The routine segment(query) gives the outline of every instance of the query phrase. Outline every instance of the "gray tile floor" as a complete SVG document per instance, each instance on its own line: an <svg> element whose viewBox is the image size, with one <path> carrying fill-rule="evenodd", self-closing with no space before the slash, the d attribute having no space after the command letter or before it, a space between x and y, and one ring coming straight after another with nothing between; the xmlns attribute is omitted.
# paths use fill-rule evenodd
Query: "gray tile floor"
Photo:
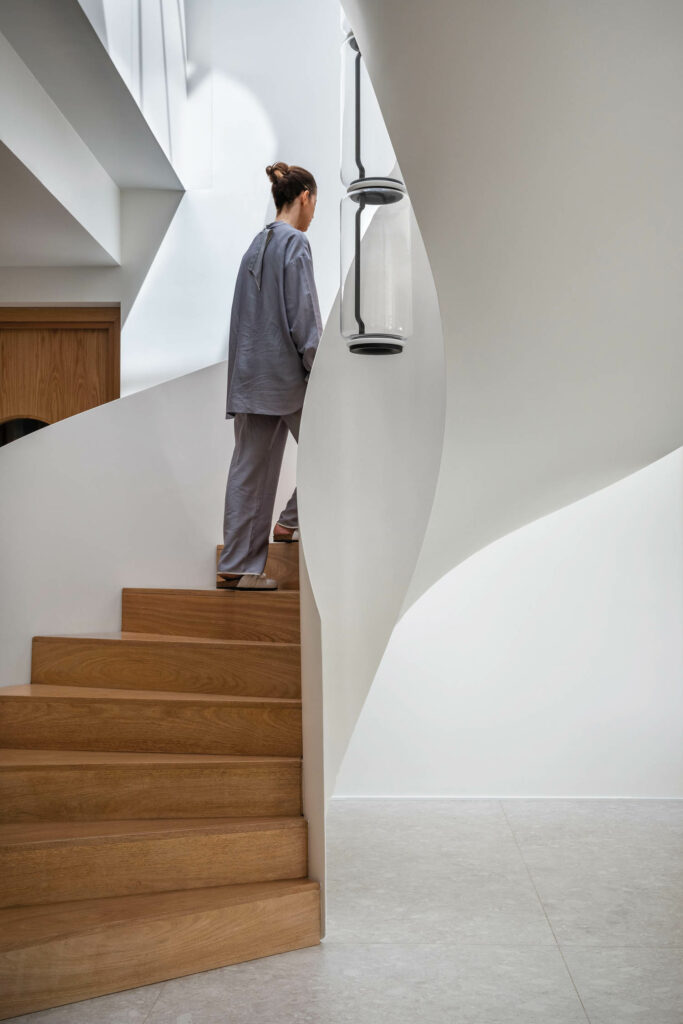
<svg viewBox="0 0 683 1024"><path fill-rule="evenodd" d="M392 1024L647 1024L683 1024L683 801L529 800L408 800L335 800L329 818L328 936L321 946L14 1019L29 1024Z"/></svg>

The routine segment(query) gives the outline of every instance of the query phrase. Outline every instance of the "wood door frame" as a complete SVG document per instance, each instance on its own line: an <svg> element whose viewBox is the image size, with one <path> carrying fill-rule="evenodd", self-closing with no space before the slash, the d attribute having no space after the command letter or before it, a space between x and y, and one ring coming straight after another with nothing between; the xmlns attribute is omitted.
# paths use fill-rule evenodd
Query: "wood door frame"
<svg viewBox="0 0 683 1024"><path fill-rule="evenodd" d="M0 306L0 329L11 327L41 328L89 328L107 330L108 336L108 378L111 384L105 402L120 398L120 306ZM15 419L14 415L6 419Z"/></svg>

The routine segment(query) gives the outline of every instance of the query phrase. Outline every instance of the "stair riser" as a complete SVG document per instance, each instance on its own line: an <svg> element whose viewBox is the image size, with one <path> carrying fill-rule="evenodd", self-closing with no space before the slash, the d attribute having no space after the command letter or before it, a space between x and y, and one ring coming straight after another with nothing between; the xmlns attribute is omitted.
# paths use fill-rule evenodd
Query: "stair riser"
<svg viewBox="0 0 683 1024"><path fill-rule="evenodd" d="M0 689L0 746L19 748L162 753L183 753L297 757L301 756L301 709L297 707L237 708L227 704L204 702L122 700L118 701L35 697L3 697Z"/></svg>
<svg viewBox="0 0 683 1024"><path fill-rule="evenodd" d="M268 557L265 569L266 574L278 581L278 590L299 590L299 547L298 543L287 544L281 542L270 544ZM217 563L222 551L222 546L218 544L216 555Z"/></svg>
<svg viewBox="0 0 683 1024"><path fill-rule="evenodd" d="M300 649L298 645L280 646L269 644L216 648L208 644L155 641L147 643L140 641L40 637L33 640L32 683L111 688L156 690L296 699L300 698Z"/></svg>
<svg viewBox="0 0 683 1024"><path fill-rule="evenodd" d="M40 904L278 880L304 878L307 867L307 834L305 825L278 829L275 821L271 830L221 834L200 834L166 838L154 835L140 839L122 838L59 843L37 846L29 844L0 847L0 907Z"/></svg>
<svg viewBox="0 0 683 1024"><path fill-rule="evenodd" d="M197 766L187 767L174 765L149 767L137 764L123 766L51 765L32 768L5 768L0 773L0 822L114 820L180 818L297 816L301 814L300 762L277 762L273 764Z"/></svg>
<svg viewBox="0 0 683 1024"><path fill-rule="evenodd" d="M314 892L304 892L211 911L149 921L87 929L85 934L49 940L37 946L13 950L0 956L0 1017L5 1018L96 996L187 975L290 950L316 945L319 941L319 895Z"/></svg>
<svg viewBox="0 0 683 1024"><path fill-rule="evenodd" d="M201 637L224 640L300 643L299 613L299 598L297 593L267 593L247 592L165 591L124 590L122 597L122 631L129 632Z"/></svg>

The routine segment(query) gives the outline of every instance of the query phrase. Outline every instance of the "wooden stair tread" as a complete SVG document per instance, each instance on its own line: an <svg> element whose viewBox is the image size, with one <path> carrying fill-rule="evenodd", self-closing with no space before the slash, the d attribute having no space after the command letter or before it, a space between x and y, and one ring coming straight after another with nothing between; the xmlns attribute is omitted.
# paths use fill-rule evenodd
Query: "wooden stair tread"
<svg viewBox="0 0 683 1024"><path fill-rule="evenodd" d="M25 907L8 907L0 910L0 952L38 944L48 940L124 922L128 924L199 913L261 900L265 898L307 892L319 892L319 883L308 879L298 879L178 891L168 893L127 896Z"/></svg>
<svg viewBox="0 0 683 1024"><path fill-rule="evenodd" d="M301 703L296 699L121 690L35 684L0 689L0 744L12 748L191 754L220 754L240 756L300 756L302 752L302 728Z"/></svg>
<svg viewBox="0 0 683 1024"><path fill-rule="evenodd" d="M305 879L277 880L153 894L120 896L32 907L8 908L0 911L0 1017L5 1018L289 951L316 945L320 942L320 893L318 883Z"/></svg>
<svg viewBox="0 0 683 1024"><path fill-rule="evenodd" d="M301 708L301 701L297 699L262 697L247 697L219 694L192 693L173 691L123 690L111 688L34 684L0 687L0 704L6 697L19 697L29 699L44 698L109 701L119 703L129 701L160 701L194 703L199 702L218 703L246 707Z"/></svg>
<svg viewBox="0 0 683 1024"><path fill-rule="evenodd" d="M299 643L256 640L227 640L175 635L121 632L117 634L99 634L68 636L38 636L33 638L31 681L35 684L186 693L298 699L301 693L301 652Z"/></svg>
<svg viewBox="0 0 683 1024"><path fill-rule="evenodd" d="M0 908L43 905L77 901L303 878L307 875L307 823L302 816L277 818L205 818L56 822L0 825Z"/></svg>
<svg viewBox="0 0 683 1024"><path fill-rule="evenodd" d="M301 667L298 546L270 544L267 570L282 586L277 592L255 592L197 588L127 588L122 591L121 632L34 637L31 684L0 689L0 1019L317 944L320 940L320 887L307 877L307 823L301 812Z"/></svg>
<svg viewBox="0 0 683 1024"><path fill-rule="evenodd" d="M261 592L191 589L128 588L122 591L122 631L169 635L200 636L226 640L254 640L296 643L300 642L300 613L298 592L277 591Z"/></svg>
<svg viewBox="0 0 683 1024"><path fill-rule="evenodd" d="M0 823L0 848L19 847L25 848L77 843L81 845L90 842L99 844L124 839L182 837L188 835L210 835L252 832L265 832L307 828L304 817L269 817L265 818L218 818L129 820L78 822Z"/></svg>
<svg viewBox="0 0 683 1024"><path fill-rule="evenodd" d="M42 749L20 749L15 747L0 749L0 821L5 823L139 819L254 817L291 817L301 815L301 758L296 757L219 754L149 753Z"/></svg>
<svg viewBox="0 0 683 1024"><path fill-rule="evenodd" d="M117 767L136 766L152 766L156 765L209 768L225 764L267 765L280 764L287 765L300 763L300 758L295 757L200 754L140 753L132 752L101 752L70 750L55 750L3 748L0 751L0 771L6 769L54 766L113 766Z"/></svg>

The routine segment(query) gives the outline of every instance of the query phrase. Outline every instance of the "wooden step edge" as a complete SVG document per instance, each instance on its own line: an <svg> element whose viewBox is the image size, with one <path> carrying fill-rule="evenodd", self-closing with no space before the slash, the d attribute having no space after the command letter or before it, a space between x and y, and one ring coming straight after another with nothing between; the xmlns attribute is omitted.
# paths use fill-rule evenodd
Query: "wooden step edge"
<svg viewBox="0 0 683 1024"><path fill-rule="evenodd" d="M166 702L171 703L196 704L211 703L225 705L232 705L238 708L301 708L301 700L294 698L258 697L223 694L191 693L184 691L128 690L109 688L32 683L13 686L0 687L0 704L8 698L33 699L44 698L83 701L92 700L117 704L144 701L152 703Z"/></svg>
<svg viewBox="0 0 683 1024"><path fill-rule="evenodd" d="M205 648L214 647L223 654L232 648L236 649L262 647L269 649L300 648L301 644L297 642L287 641L247 640L225 640L206 637L172 634L140 633L129 630L111 634L75 634L37 635L32 638L33 643L63 643L67 645L71 642L88 641L117 644L128 644L142 647L147 646L151 648L162 645L195 647L200 645Z"/></svg>
<svg viewBox="0 0 683 1024"><path fill-rule="evenodd" d="M51 765L77 768L81 766L95 767L101 765L120 767L151 767L157 765L164 767L181 767L190 768L194 766L202 768L218 767L229 764L242 765L262 764L271 766L301 764L301 758L275 755L180 754L166 753L104 752L69 750L2 748L0 752L0 771L35 768L43 770Z"/></svg>
<svg viewBox="0 0 683 1024"><path fill-rule="evenodd" d="M235 596L250 599L259 598L271 601L286 601L293 603L299 603L299 591L291 590L258 590L254 591L244 590L221 590L202 588L132 588L122 588L122 596L125 597L130 594L161 595L180 597L186 595L191 595L195 596L201 594L213 598L228 599Z"/></svg>
<svg viewBox="0 0 683 1024"><path fill-rule="evenodd" d="M74 934L82 935L121 923L157 921L172 917L180 917L300 893L319 893L320 887L318 882L306 878L252 883L160 893L134 895L0 909L0 953L41 944Z"/></svg>
<svg viewBox="0 0 683 1024"><path fill-rule="evenodd" d="M256 832L263 834L292 830L301 831L307 829L306 818L300 817L164 819L126 819L110 821L72 822L0 823L0 851L14 849L46 849L56 847L114 844L123 840L127 842L148 841L157 838L182 838L194 836L237 835Z"/></svg>

